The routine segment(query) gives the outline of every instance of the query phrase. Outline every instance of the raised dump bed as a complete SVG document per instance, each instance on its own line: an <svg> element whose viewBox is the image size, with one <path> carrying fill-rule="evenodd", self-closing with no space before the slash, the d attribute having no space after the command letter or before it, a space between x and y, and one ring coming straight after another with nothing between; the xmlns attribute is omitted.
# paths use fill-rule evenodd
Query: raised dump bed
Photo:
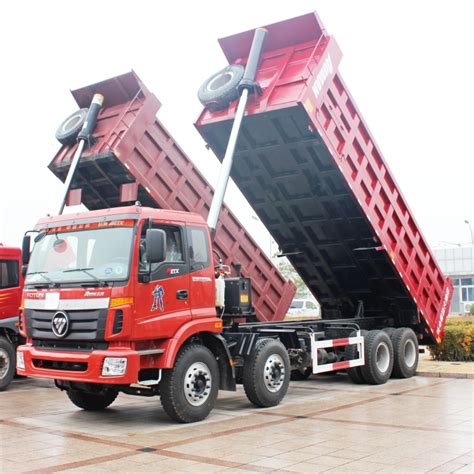
<svg viewBox="0 0 474 474"><path fill-rule="evenodd" d="M257 79L262 91L250 104L240 134L231 175L271 234L322 306L323 318L379 318L377 326L409 326L416 330L423 342L440 340L452 295L452 285L439 268L408 206L337 68L342 56L335 39L327 33L316 14L310 14L267 26L268 36ZM226 109L219 111L204 110L196 123L198 130L219 158L223 157L236 105L235 101ZM253 35L253 30L220 39L220 44L230 64L239 63L245 64Z"/></svg>
<svg viewBox="0 0 474 474"><path fill-rule="evenodd" d="M73 95L79 107L88 107L94 94L101 93L105 98L105 104L100 113L94 134L95 140L83 155L72 184L74 203L81 202L78 195L82 193L82 203L90 210L127 205L138 200L145 206L184 211L197 212L206 218L212 201L213 189L166 129L155 116L161 104L153 94L147 89L133 71L114 78L73 91ZM233 267L237 263L242 263L242 275L252 279L253 303L258 319L265 321L278 321L283 319L295 293L295 285L284 278L242 226L233 213L224 205L216 233L215 246L222 256L224 263ZM64 182L76 145L61 147L49 166L50 170Z"/></svg>

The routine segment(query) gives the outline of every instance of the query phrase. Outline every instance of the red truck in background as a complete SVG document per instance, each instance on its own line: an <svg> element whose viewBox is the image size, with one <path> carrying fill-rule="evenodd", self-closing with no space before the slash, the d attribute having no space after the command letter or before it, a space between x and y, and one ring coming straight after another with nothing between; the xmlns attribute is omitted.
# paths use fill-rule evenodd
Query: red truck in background
<svg viewBox="0 0 474 474"><path fill-rule="evenodd" d="M84 198L96 203L95 211L47 217L39 220L26 276L20 330L27 343L18 348L17 363L19 374L53 379L75 405L87 410L105 409L121 393L145 396L159 395L165 412L178 422L202 421L213 408L219 390L233 390L241 383L249 400L258 407L275 406L285 397L290 379L344 369L355 383L383 384L391 377L409 378L416 373L419 342L430 343L440 339L453 287L438 267L394 179L336 69L341 53L316 16L307 15L220 40L231 65L213 76L199 90L205 107L196 127L224 164L212 202L197 213L135 205L121 207L119 197L131 189L117 186L133 165L141 182L131 190L157 202L161 192L173 196L173 186L155 179L167 165L169 138L156 148L159 133L150 122L133 120L150 112L132 98L124 114L133 114L122 134L100 129L101 118L113 116L117 99L125 93L120 87L109 97L112 105L101 110L94 153L81 162L65 160L63 167L78 168ZM260 254L247 255L242 270L237 259L225 266L218 244L218 219L228 178L230 174L322 305L322 319L298 321L243 321L253 314L249 267L257 274ZM100 149L101 144L119 142L125 132L137 138L133 146L124 147L111 158L110 149ZM80 100L88 104L100 87L84 88ZM246 249L243 234L233 236L233 248ZM100 210L100 202L110 200L118 207ZM160 184L147 189L150 180ZM124 166L117 168L117 157Z"/></svg>
<svg viewBox="0 0 474 474"><path fill-rule="evenodd" d="M23 283L23 278L21 272L21 250L17 248L7 247L0 244L0 391L6 389L12 380L15 374L16 356L16 348L23 340L20 336L18 330L18 319Z"/></svg>

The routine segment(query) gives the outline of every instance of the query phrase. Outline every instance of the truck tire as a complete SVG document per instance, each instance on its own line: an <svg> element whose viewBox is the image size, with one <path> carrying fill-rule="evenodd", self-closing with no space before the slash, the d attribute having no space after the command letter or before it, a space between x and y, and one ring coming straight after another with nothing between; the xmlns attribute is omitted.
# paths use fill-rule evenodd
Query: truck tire
<svg viewBox="0 0 474 474"><path fill-rule="evenodd" d="M78 390L68 389L67 394L72 403L78 407L87 411L98 411L103 410L112 404L118 396L118 392L116 390L110 389L103 394L99 393L84 392Z"/></svg>
<svg viewBox="0 0 474 474"><path fill-rule="evenodd" d="M209 77L201 86L198 91L198 98L203 105L211 110L218 110L227 107L230 103L238 98L238 86L242 79L244 72L244 68L242 65L232 64Z"/></svg>
<svg viewBox="0 0 474 474"><path fill-rule="evenodd" d="M365 337L365 348L364 353L365 361L365 365L361 367L361 374L367 383L374 385L384 384L390 378L393 366L393 348L391 340L386 332L379 330L371 330Z"/></svg>
<svg viewBox="0 0 474 474"><path fill-rule="evenodd" d="M360 365L357 367L347 368L347 373L352 381L357 384L362 384L366 382L362 374ZM357 346L353 345L348 345L345 349L345 360L350 360L356 358L357 354ZM361 330L361 335L365 337L368 331L364 330ZM350 337L355 337L357 334L356 330L350 334Z"/></svg>
<svg viewBox="0 0 474 474"><path fill-rule="evenodd" d="M413 330L409 328L396 328L391 336L394 354L394 362L393 366L392 377L399 378L409 378L415 375L417 369L419 353L418 346L418 340Z"/></svg>
<svg viewBox="0 0 474 474"><path fill-rule="evenodd" d="M4 337L0 337L0 392L6 389L13 379L15 374L16 360L16 356L15 349L11 343Z"/></svg>
<svg viewBox="0 0 474 474"><path fill-rule="evenodd" d="M383 328L383 331L387 333L391 339L393 332L394 332L396 328L390 327L387 327Z"/></svg>
<svg viewBox="0 0 474 474"><path fill-rule="evenodd" d="M291 371L290 378L293 381L299 381L306 380L312 375L313 371L312 372L312 367L307 367L303 370L299 369L295 369Z"/></svg>
<svg viewBox="0 0 474 474"><path fill-rule="evenodd" d="M249 401L258 407L269 407L278 405L284 397L288 389L290 378L290 366L289 357L286 348L280 341L269 338L264 338L255 347L244 363L243 372L243 383L245 392Z"/></svg>
<svg viewBox="0 0 474 474"><path fill-rule="evenodd" d="M74 143L85 121L88 110L87 108L83 108L76 111L65 119L59 126L55 134L56 138L61 144L66 145Z"/></svg>
<svg viewBox="0 0 474 474"><path fill-rule="evenodd" d="M206 418L212 410L218 395L219 379L219 371L217 362L211 351L205 346L198 344L191 344L183 347L178 354L175 361L174 367L163 371L163 377L160 383L160 395L162 406L169 417L178 422L187 423L200 421Z"/></svg>

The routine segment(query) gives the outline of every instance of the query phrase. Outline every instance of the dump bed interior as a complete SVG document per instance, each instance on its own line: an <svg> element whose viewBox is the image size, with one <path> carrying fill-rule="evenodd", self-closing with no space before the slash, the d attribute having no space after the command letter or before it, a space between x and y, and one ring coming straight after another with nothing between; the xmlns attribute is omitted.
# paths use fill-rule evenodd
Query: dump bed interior
<svg viewBox="0 0 474 474"><path fill-rule="evenodd" d="M72 92L79 107L87 107L95 93L102 93L105 98L104 108L100 111L93 141L83 154L75 174L70 195L77 198L71 204L81 201L90 210L94 210L127 205L139 200L143 206L200 213L206 219L211 204L213 189L156 116L160 103L135 74L131 72ZM216 233L215 246L226 264L235 268L236 263L242 263L242 275L252 279L253 301L257 317L263 321L278 321L283 319L295 293L295 285L285 279L228 208L224 206ZM76 145L62 146L48 167L61 181L65 180Z"/></svg>
<svg viewBox="0 0 474 474"><path fill-rule="evenodd" d="M394 179L337 69L341 54L334 38L328 35L317 15L311 14L268 26L268 39L257 77L262 93L254 98L242 125L231 175L234 180L277 243L322 306L323 318L334 319L360 317L381 319L379 325L412 326L426 342L440 338L451 297L452 286L439 269ZM219 158L223 158L236 106L234 102L224 111L204 110L196 123L198 130ZM249 31L219 40L230 63L245 63L253 33Z"/></svg>

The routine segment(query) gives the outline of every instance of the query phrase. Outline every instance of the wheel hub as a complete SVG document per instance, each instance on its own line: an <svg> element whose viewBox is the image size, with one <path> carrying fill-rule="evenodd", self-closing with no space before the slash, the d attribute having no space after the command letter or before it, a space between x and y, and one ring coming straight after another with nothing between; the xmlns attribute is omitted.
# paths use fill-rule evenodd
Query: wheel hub
<svg viewBox="0 0 474 474"><path fill-rule="evenodd" d="M263 376L265 385L267 389L271 392L275 393L279 391L282 387L284 382L285 376L285 369L284 362L281 356L277 354L271 354L267 359L265 363Z"/></svg>
<svg viewBox="0 0 474 474"><path fill-rule="evenodd" d="M196 362L189 367L185 375L184 382L184 390L187 401L194 406L200 406L206 402L211 392L212 382L212 376L209 367L204 363L200 362Z"/></svg>
<svg viewBox="0 0 474 474"><path fill-rule="evenodd" d="M10 360L7 353L4 349L0 349L0 379L2 379L5 377L9 370L10 364Z"/></svg>
<svg viewBox="0 0 474 474"><path fill-rule="evenodd" d="M380 372L384 373L388 370L390 363L390 352L388 347L386 343L382 341L377 348L376 353L376 363L377 367L380 371Z"/></svg>
<svg viewBox="0 0 474 474"><path fill-rule="evenodd" d="M405 344L404 349L404 357L406 365L410 368L411 368L415 365L416 361L416 347L414 343L411 339L408 339Z"/></svg>

